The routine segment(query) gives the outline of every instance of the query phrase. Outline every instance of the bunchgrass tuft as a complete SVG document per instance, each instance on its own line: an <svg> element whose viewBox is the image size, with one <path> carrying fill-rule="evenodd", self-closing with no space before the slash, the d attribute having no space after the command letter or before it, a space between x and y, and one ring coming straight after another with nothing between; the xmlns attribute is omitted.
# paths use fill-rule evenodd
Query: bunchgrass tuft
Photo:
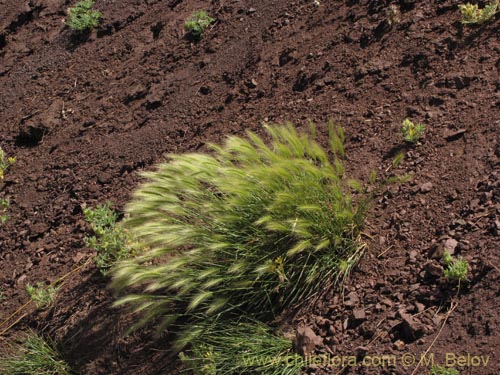
<svg viewBox="0 0 500 375"><path fill-rule="evenodd" d="M148 180L136 191L134 200L127 207L129 217L124 223L134 237L147 251L139 257L120 262L113 272L113 285L117 290L130 290L115 305L130 305L144 313L139 325L161 318L161 328L181 322L178 349L187 344L200 333L195 327L197 322L243 315L266 321L287 308L304 301L324 288L342 280L363 253L364 245L360 240L360 232L364 219L366 203L362 185L351 180L348 188L342 161L344 136L341 129L330 128L332 160L310 135L298 134L292 125L284 126L265 126L271 141L269 146L258 136L249 131L248 138L230 137L223 146L212 146L213 154L170 155L170 161L160 165L156 171L143 174ZM360 198L355 205L350 189L358 189Z"/></svg>
<svg viewBox="0 0 500 375"><path fill-rule="evenodd" d="M293 352L293 344L290 339L276 335L264 324L257 322L235 322L222 325L218 324L206 327L202 336L199 336L192 341L191 351L187 354L181 352L180 357L185 367L197 375L242 374L257 375L297 375L303 366L303 358Z"/></svg>
<svg viewBox="0 0 500 375"><path fill-rule="evenodd" d="M3 375L67 375L74 374L67 363L62 360L53 342L45 339L35 333L30 333L24 340L22 344L11 345L10 355L0 357L0 373Z"/></svg>

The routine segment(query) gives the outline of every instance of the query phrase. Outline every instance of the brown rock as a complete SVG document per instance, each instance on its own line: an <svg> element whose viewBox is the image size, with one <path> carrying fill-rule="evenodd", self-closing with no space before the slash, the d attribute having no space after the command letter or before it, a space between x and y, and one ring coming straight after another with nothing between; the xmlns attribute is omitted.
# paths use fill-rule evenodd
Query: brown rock
<svg viewBox="0 0 500 375"><path fill-rule="evenodd" d="M427 183L422 184L419 189L421 193L427 193L433 190L433 184L431 182L427 182Z"/></svg>
<svg viewBox="0 0 500 375"><path fill-rule="evenodd" d="M426 272L426 276L428 277L435 278L439 278L443 273L443 268L438 264L434 262L429 262L424 265L424 269Z"/></svg>
<svg viewBox="0 0 500 375"><path fill-rule="evenodd" d="M365 309L354 309L351 315L351 319L355 322L358 323L362 321L366 320L366 314L364 310Z"/></svg>
<svg viewBox="0 0 500 375"><path fill-rule="evenodd" d="M445 250L447 250L452 256L455 252L455 250L459 242L452 238L450 238L446 240L444 246Z"/></svg>
<svg viewBox="0 0 500 375"><path fill-rule="evenodd" d="M344 305L348 307L352 307L356 305L359 301L359 298L357 293L356 292L352 292L348 294L345 299Z"/></svg>
<svg viewBox="0 0 500 375"><path fill-rule="evenodd" d="M412 342L422 337L425 332L424 326L418 321L411 316L407 314L402 314L402 321L401 325L402 331L403 336L406 342Z"/></svg>
<svg viewBox="0 0 500 375"><path fill-rule="evenodd" d="M297 353L303 356L314 351L315 348L323 344L323 339L319 336L308 326L302 326L297 329L295 340L295 349Z"/></svg>

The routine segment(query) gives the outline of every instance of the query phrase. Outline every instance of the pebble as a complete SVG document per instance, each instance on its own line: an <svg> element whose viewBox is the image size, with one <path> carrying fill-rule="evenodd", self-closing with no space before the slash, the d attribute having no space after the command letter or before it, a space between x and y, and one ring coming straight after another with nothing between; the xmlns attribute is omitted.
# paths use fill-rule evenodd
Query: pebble
<svg viewBox="0 0 500 375"><path fill-rule="evenodd" d="M455 252L455 250L459 242L452 238L450 238L446 240L444 246L445 250L447 250L452 256Z"/></svg>
<svg viewBox="0 0 500 375"><path fill-rule="evenodd" d="M429 182L422 184L420 187L420 192L424 193L428 193L428 192L432 191L433 187L433 184L430 182Z"/></svg>

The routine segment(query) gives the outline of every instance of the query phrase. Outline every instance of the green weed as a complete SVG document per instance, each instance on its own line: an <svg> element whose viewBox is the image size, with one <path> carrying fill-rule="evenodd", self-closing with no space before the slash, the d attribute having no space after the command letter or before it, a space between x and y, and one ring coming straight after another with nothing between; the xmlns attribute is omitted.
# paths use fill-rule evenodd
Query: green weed
<svg viewBox="0 0 500 375"><path fill-rule="evenodd" d="M199 10L201 11L194 12L189 19L185 22L184 27L185 31L195 40L199 40L202 38L205 31L207 27L215 21L214 19L207 14L204 10Z"/></svg>
<svg viewBox="0 0 500 375"><path fill-rule="evenodd" d="M15 163L16 159L15 157L6 157L5 153L1 147L0 148L0 179L1 181L4 177L5 173L10 166Z"/></svg>
<svg viewBox="0 0 500 375"><path fill-rule="evenodd" d="M445 367L437 365L432 367L428 375L459 375L459 371L454 368L449 367Z"/></svg>
<svg viewBox="0 0 500 375"><path fill-rule="evenodd" d="M142 256L119 263L113 273L113 286L120 291L133 286L137 294L125 295L117 301L117 305L133 305L136 311L144 311L141 324L160 318L163 328L183 318L183 323L180 347L198 334L194 323L215 317L247 315L265 320L273 317L285 308L305 300L326 286L342 280L360 257L365 246L359 239L367 202L360 183L350 180L349 186L359 191L358 205L354 202L344 175L343 156L343 130L330 127L331 152L334 156L332 163L326 153L309 135L296 133L292 125L265 128L272 140L270 146L250 131L247 139L231 136L223 147L213 146L214 155L198 154L170 155L170 161L159 166L157 171L146 173L147 182L135 192L135 199L126 207L130 217L124 222L136 240L149 249Z"/></svg>
<svg viewBox="0 0 500 375"><path fill-rule="evenodd" d="M465 4L460 4L459 8L462 15L462 24L481 24L486 22L490 20L499 12L500 8L500 0L492 0L483 8L479 8L478 4L473 4L469 3Z"/></svg>
<svg viewBox="0 0 500 375"><path fill-rule="evenodd" d="M10 203L9 199L0 198L0 224L4 224L8 219L9 217L6 213L10 205Z"/></svg>
<svg viewBox="0 0 500 375"><path fill-rule="evenodd" d="M25 339L22 344L17 344L11 348L12 354L0 358L0 372L4 375L69 375L74 374L68 365L61 358L55 347L54 343L41 337L34 333L30 333Z"/></svg>
<svg viewBox="0 0 500 375"><path fill-rule="evenodd" d="M34 286L28 283L26 286L26 291L32 300L35 304L37 308L44 308L50 305L55 299L58 289L52 286L46 286L43 282L39 282Z"/></svg>
<svg viewBox="0 0 500 375"><path fill-rule="evenodd" d="M443 261L447 267L444 271L444 276L449 280L453 282L463 282L467 280L468 266L468 262L460 257L457 259L453 259L449 252L445 251L443 255Z"/></svg>
<svg viewBox="0 0 500 375"><path fill-rule="evenodd" d="M98 205L95 209L85 208L83 210L86 221L90 224L95 236L85 237L86 246L95 249L97 253L95 260L96 265L104 276L106 275L113 265L119 260L125 259L134 254L134 248L130 241L129 237L126 232L121 226L117 225L117 221L118 217L115 211L111 207L111 202L102 205Z"/></svg>
<svg viewBox="0 0 500 375"><path fill-rule="evenodd" d="M416 143L422 136L426 128L425 125L421 124L414 124L411 120L407 119L405 119L402 124L401 131L403 137L405 141L412 143Z"/></svg>
<svg viewBox="0 0 500 375"><path fill-rule="evenodd" d="M75 6L68 9L68 14L69 18L67 24L71 29L78 32L82 32L86 30L90 30L98 26L100 20L103 14L98 11L92 10L95 2L94 0L83 0L75 4Z"/></svg>

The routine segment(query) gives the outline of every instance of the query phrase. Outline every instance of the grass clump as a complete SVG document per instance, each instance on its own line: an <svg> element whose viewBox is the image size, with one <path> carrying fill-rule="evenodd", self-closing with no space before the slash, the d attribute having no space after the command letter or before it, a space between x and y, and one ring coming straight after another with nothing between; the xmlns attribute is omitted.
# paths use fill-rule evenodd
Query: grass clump
<svg viewBox="0 0 500 375"><path fill-rule="evenodd" d="M264 321L271 319L285 308L304 301L325 287L343 279L359 258L364 248L360 235L366 207L364 198L355 203L348 188L341 159L344 155L342 130L329 127L333 162L309 134L299 135L292 125L284 126L265 126L271 141L270 147L254 133L248 132L248 138L230 137L223 146L212 146L214 155L200 154L170 155L170 161L160 165L156 171L143 174L148 180L135 193L135 199L126 207L130 217L124 222L134 237L149 250L139 257L121 262L113 272L113 286L119 290L133 287L135 292L121 297L116 305L128 304L143 312L142 324L160 318L162 328L180 320L184 323L179 341L181 347L203 332L195 323L206 320L240 316L247 316ZM351 185L362 192L361 184L351 181Z"/></svg>
<svg viewBox="0 0 500 375"><path fill-rule="evenodd" d="M71 370L68 364L64 362L55 347L54 343L34 333L30 333L25 339L22 344L17 344L11 348L12 354L0 357L0 372L4 375L69 375L74 374Z"/></svg>
<svg viewBox="0 0 500 375"><path fill-rule="evenodd" d="M303 363L303 358L293 352L293 344L289 339L275 335L266 325L256 322L238 322L231 325L215 325L206 330L204 336L200 336L192 342L192 346L189 356L181 352L180 357L185 367L197 375L239 374L260 375L294 375L299 373Z"/></svg>
<svg viewBox="0 0 500 375"><path fill-rule="evenodd" d="M421 124L414 124L411 120L407 119L405 119L402 124L401 131L404 140L410 143L417 143L418 140L422 137L424 132L426 128L425 125Z"/></svg>
<svg viewBox="0 0 500 375"><path fill-rule="evenodd" d="M468 262L464 259L460 257L455 260L447 250L443 255L443 261L447 268L445 268L444 273L445 278L453 282L458 282L458 283L462 282L467 281L468 266Z"/></svg>
<svg viewBox="0 0 500 375"><path fill-rule="evenodd" d="M94 209L85 207L83 211L85 219L90 225L96 236L86 237L85 240L86 246L95 249L97 253L95 260L96 265L103 275L106 275L113 265L118 261L129 257L134 254L134 249L130 242L127 233L117 224L118 216L112 208L111 202L107 202L103 205L99 205Z"/></svg>
<svg viewBox="0 0 500 375"><path fill-rule="evenodd" d="M500 0L492 0L483 8L479 8L478 4L474 4L468 3L459 5L459 8L462 15L462 24L482 24L490 20L499 12L500 4Z"/></svg>
<svg viewBox="0 0 500 375"><path fill-rule="evenodd" d="M16 159L15 157L6 157L5 153L1 147L0 148L0 179L1 181L4 177L5 173L10 166L15 163Z"/></svg>
<svg viewBox="0 0 500 375"><path fill-rule="evenodd" d="M207 27L215 21L215 20L207 14L204 10L199 10L201 11L194 12L189 19L185 22L184 27L185 30L193 40L201 40L205 31Z"/></svg>
<svg viewBox="0 0 500 375"><path fill-rule="evenodd" d="M99 25L99 22L102 16L102 13L93 9L95 2L94 0L83 0L68 9L68 14L69 18L67 24L71 29L75 31L80 32L91 30Z"/></svg>
<svg viewBox="0 0 500 375"><path fill-rule="evenodd" d="M26 286L26 291L32 300L35 304L37 308L44 308L50 305L55 299L57 292L58 288L51 286L46 286L43 282L39 282L34 286L28 283Z"/></svg>
<svg viewBox="0 0 500 375"><path fill-rule="evenodd" d="M459 375L459 371L454 368L450 367L445 367L437 365L436 365L432 367L428 375Z"/></svg>

